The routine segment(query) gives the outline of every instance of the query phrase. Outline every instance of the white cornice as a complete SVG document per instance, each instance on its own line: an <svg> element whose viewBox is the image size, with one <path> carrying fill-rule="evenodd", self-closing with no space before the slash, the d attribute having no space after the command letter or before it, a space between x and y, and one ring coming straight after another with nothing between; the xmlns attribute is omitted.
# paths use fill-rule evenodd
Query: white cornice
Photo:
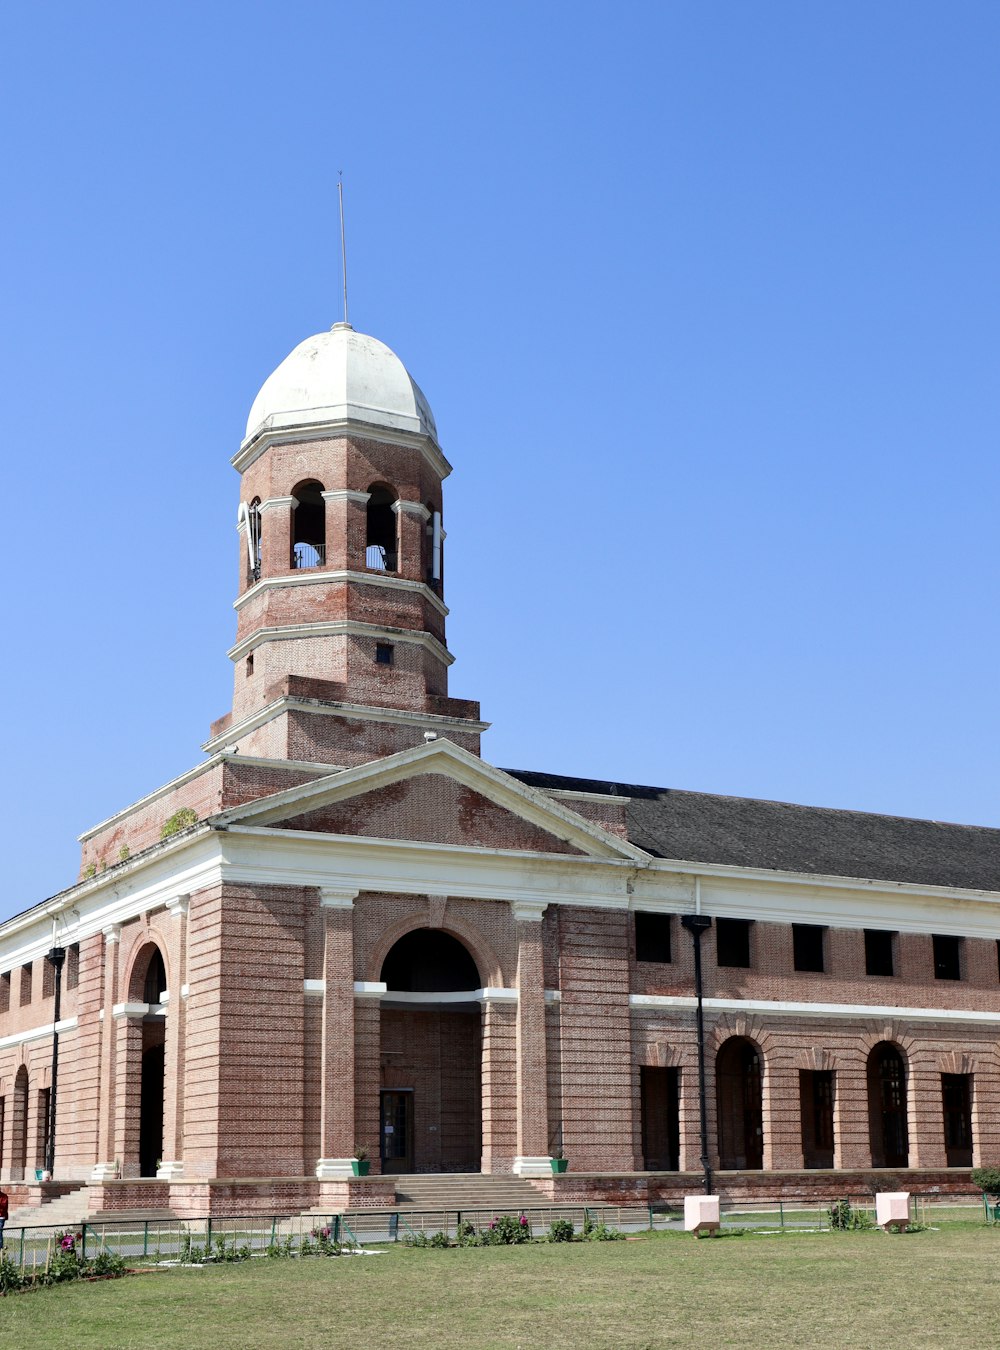
<svg viewBox="0 0 1000 1350"><path fill-rule="evenodd" d="M78 1024L78 1017L74 1016L69 1018L62 1019L57 1023L51 1023L8 1035L0 1038L0 1050L13 1047L52 1036L54 1032L58 1032L60 1036L77 1028Z"/></svg>
<svg viewBox="0 0 1000 1350"><path fill-rule="evenodd" d="M203 749L211 753L234 743L280 715L292 711L300 711L312 714L337 716L349 720L363 720L389 722L435 730L441 734L451 731L461 734L481 733L489 729L490 723L449 717L440 715L327 700L314 700L300 697L283 696L239 722L228 727L203 745Z"/></svg>
<svg viewBox="0 0 1000 1350"><path fill-rule="evenodd" d="M398 499L392 503L391 509L398 517L400 513L410 514L418 516L425 522L431 519L431 512L420 502Z"/></svg>
<svg viewBox="0 0 1000 1350"><path fill-rule="evenodd" d="M504 809L591 856L626 858L643 865L650 860L647 854L597 824L564 807L447 740L438 740L296 787L255 802L236 807L218 817L220 824L234 824L241 821L264 825L299 814L423 774L438 772L477 792Z"/></svg>
<svg viewBox="0 0 1000 1350"><path fill-rule="evenodd" d="M848 1019L853 1020L890 1019L1000 1024L1000 1010L988 1011L897 1006L715 998L704 998L703 1005L706 1011L729 1013L746 1013L775 1016ZM629 996L629 1007L642 1011L694 1010L698 1004L695 997L633 994Z"/></svg>
<svg viewBox="0 0 1000 1350"><path fill-rule="evenodd" d="M428 436L399 430L395 431L350 419L339 419L326 422L317 422L256 431L245 439L230 462L242 475L271 445L351 438L392 445L400 445L418 450L438 477L443 480L451 473L452 467L434 440Z"/></svg>
<svg viewBox="0 0 1000 1350"><path fill-rule="evenodd" d="M346 501L361 505L367 505L371 497L371 492L345 489L335 489L321 492L321 497L326 501Z"/></svg>
<svg viewBox="0 0 1000 1350"><path fill-rule="evenodd" d="M227 654L233 662L238 662L265 642L330 637L380 638L389 637L395 642L409 643L423 647L448 667L456 658L431 634L421 631L344 620L332 622L271 626L257 629L232 647Z"/></svg>
<svg viewBox="0 0 1000 1350"><path fill-rule="evenodd" d="M293 496L284 496L280 497L269 498L259 503L258 510L262 514L275 509L284 509L289 510L298 505L298 500Z"/></svg>
<svg viewBox="0 0 1000 1350"><path fill-rule="evenodd" d="M312 569L291 572L287 575L263 577L233 601L233 608L238 611L250 600L273 588L283 589L291 587L320 584L362 584L418 593L446 618L450 610L426 583L381 572L360 572L349 570L333 570Z"/></svg>
<svg viewBox="0 0 1000 1350"><path fill-rule="evenodd" d="M375 999L387 999L394 1003L418 1005L459 1004L473 1002L518 1002L518 992L516 988L488 987L465 991L428 992L424 991L390 991L386 983L381 981L355 981L353 987L354 998ZM303 992L308 995L323 995L326 990L326 981L321 979L308 979L303 981Z"/></svg>

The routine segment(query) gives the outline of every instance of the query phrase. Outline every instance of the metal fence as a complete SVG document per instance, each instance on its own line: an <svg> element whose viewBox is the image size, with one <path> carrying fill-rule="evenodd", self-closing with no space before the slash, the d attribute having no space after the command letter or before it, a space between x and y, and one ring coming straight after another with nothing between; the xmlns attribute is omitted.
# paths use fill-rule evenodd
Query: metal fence
<svg viewBox="0 0 1000 1350"><path fill-rule="evenodd" d="M629 1234L641 1231L683 1231L683 1208L679 1205L558 1205L509 1210L488 1208L453 1210L361 1210L326 1215L211 1217L191 1219L123 1219L81 1224L6 1228L4 1254L23 1270L45 1266L57 1248L59 1234L73 1233L80 1256L90 1260L106 1249L132 1264L162 1264L279 1252L294 1257L324 1232L330 1241L353 1249L442 1233L454 1238L462 1225L472 1224L478 1231L506 1213L526 1217L532 1236L543 1237L555 1220L569 1220L579 1232L587 1224L608 1226ZM742 1229L764 1232L831 1230L833 1201L809 1204L793 1201L723 1202L719 1208L723 1231ZM979 1194L966 1196L910 1195L910 1220L927 1224L956 1219L1000 1225L1000 1205L989 1203ZM875 1218L874 1196L846 1197L853 1211Z"/></svg>

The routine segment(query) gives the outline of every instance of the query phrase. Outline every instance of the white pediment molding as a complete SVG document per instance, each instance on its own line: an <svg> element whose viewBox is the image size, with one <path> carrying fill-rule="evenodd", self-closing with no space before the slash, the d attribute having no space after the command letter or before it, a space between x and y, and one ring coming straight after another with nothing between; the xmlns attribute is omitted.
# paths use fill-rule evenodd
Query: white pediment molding
<svg viewBox="0 0 1000 1350"><path fill-rule="evenodd" d="M590 857L631 860L645 867L651 855L491 765L444 738L244 804L213 818L214 823L223 828L238 825L268 826L390 785L430 774L440 774L476 792L513 815L561 840Z"/></svg>

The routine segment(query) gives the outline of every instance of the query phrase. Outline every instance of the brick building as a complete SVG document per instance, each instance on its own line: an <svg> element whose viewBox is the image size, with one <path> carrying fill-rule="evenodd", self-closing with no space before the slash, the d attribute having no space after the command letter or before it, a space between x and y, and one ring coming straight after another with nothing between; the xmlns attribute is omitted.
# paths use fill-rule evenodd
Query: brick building
<svg viewBox="0 0 1000 1350"><path fill-rule="evenodd" d="M1000 1159L1000 831L497 769L481 758L479 705L448 694L442 485L449 472L426 399L385 345L339 324L300 345L263 384L233 463L240 476L233 709L213 726L200 765L85 833L76 885L0 926L0 1175L21 1197L51 1192L30 1182L51 1158L55 1187L88 1182L98 1207L168 1206L180 1214L392 1201L395 1176L409 1172L520 1173L553 1195L678 1195L701 1182L703 1123L709 1163L724 1190L850 1189L917 1168L926 1186L965 1181L970 1164ZM699 1090L695 941L703 974L705 1092ZM351 1179L356 1146L372 1151L372 1177ZM551 1158L564 1150L568 1174L552 1177Z"/></svg>

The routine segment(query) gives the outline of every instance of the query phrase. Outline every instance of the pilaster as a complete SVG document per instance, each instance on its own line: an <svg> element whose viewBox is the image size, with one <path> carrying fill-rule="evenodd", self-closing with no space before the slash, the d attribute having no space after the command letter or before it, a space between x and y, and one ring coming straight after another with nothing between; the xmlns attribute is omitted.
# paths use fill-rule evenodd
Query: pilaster
<svg viewBox="0 0 1000 1350"><path fill-rule="evenodd" d="M121 925L109 925L103 929L104 944L103 1013L100 1042L100 1096L98 1126L97 1159L90 1180L97 1182L113 1177L118 1174L118 1165L115 1160L115 1140L114 1136L117 1069L115 1047L115 1024L113 1010L118 1001L120 940Z"/></svg>
<svg viewBox="0 0 1000 1350"><path fill-rule="evenodd" d="M353 961L353 904L358 892L342 892L324 888L320 890L319 897L324 923L324 988L321 1039L321 1155L316 1167L316 1175L322 1180L351 1176L354 1150L355 1074L354 1058L355 1036Z"/></svg>
<svg viewBox="0 0 1000 1350"><path fill-rule="evenodd" d="M551 1175L551 1159L548 1136L548 1093L546 1059L546 1024L542 943L542 919L545 903L529 904L515 902L512 907L518 943L516 1045L516 1088L517 1150L513 1170L520 1175Z"/></svg>
<svg viewBox="0 0 1000 1350"><path fill-rule="evenodd" d="M184 995L187 985L187 931L189 895L181 894L168 901L167 908L174 930L171 943L173 982L170 989L165 1024L164 1105L162 1159L157 1170L157 1179L174 1179L183 1176L183 1134L186 1000Z"/></svg>

